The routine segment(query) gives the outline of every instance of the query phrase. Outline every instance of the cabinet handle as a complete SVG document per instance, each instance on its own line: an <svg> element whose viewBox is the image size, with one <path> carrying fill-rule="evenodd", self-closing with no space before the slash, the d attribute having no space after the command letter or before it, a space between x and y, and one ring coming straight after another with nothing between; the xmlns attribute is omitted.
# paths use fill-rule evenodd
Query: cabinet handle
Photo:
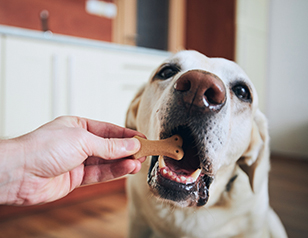
<svg viewBox="0 0 308 238"><path fill-rule="evenodd" d="M47 10L43 10L40 12L40 16L42 31L45 32L49 31L48 23L49 17L49 12Z"/></svg>

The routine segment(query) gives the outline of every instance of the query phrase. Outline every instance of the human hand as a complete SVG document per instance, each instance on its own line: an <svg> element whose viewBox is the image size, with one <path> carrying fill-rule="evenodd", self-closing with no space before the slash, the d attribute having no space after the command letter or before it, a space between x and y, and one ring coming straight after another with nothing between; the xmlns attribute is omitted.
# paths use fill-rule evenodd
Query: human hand
<svg viewBox="0 0 308 238"><path fill-rule="evenodd" d="M131 173L135 173L139 171L142 163L145 159L134 160L129 157L140 149L140 143L136 138L130 138L136 135L144 136L138 132L103 122L94 121L88 119L68 116L58 118L53 121L46 124L34 131L23 136L0 143L0 151L6 150L4 161L0 161L0 193L0 203L9 203L27 205L49 202L63 197L77 187L82 185L106 181ZM6 174L10 179L10 182L3 185L1 177ZM10 168L5 172L1 171L4 168ZM6 198L2 198L4 194L8 194Z"/></svg>

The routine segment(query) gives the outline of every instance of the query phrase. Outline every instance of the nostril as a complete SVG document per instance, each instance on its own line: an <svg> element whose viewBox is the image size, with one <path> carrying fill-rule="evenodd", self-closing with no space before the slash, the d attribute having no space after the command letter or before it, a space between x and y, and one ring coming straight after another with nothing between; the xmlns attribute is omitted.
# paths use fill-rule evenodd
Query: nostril
<svg viewBox="0 0 308 238"><path fill-rule="evenodd" d="M209 104L218 105L224 103L225 99L225 95L224 91L219 89L219 87L211 87L205 91L204 95L206 98Z"/></svg>
<svg viewBox="0 0 308 238"><path fill-rule="evenodd" d="M181 80L179 80L175 83L174 88L178 91L182 92L186 92L190 90L191 88L191 81L188 79L184 78Z"/></svg>
<svg viewBox="0 0 308 238"><path fill-rule="evenodd" d="M212 104L216 104L215 95L215 90L211 88L207 90L204 95L209 103Z"/></svg>

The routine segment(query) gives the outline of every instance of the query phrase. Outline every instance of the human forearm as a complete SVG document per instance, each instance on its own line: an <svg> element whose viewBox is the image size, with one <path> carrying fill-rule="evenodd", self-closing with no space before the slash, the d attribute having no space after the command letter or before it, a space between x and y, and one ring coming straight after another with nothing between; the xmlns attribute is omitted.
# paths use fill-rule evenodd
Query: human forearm
<svg viewBox="0 0 308 238"><path fill-rule="evenodd" d="M0 204L14 204L18 205L23 204L23 198L19 197L18 193L21 186L21 182L24 175L24 165L23 158L22 154L23 148L19 141L16 139L12 139L10 140L1 140L0 143Z"/></svg>

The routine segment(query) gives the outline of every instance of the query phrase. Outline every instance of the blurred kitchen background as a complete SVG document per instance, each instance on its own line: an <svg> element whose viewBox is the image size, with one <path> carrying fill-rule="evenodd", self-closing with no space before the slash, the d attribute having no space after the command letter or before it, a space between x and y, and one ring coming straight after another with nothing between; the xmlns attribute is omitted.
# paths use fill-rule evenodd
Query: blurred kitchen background
<svg viewBox="0 0 308 238"><path fill-rule="evenodd" d="M289 203L304 204L308 195L307 185L308 141L308 99L307 101L308 78L306 70L308 62L308 0L89 0L0 0L0 138L14 137L28 132L60 115L76 115L124 125L125 113L130 101L140 86L147 81L153 70L173 52L183 49L195 49L211 57L223 57L237 62L248 74L258 91L260 108L268 117L273 161L273 180L285 187L273 186L272 198L276 203L276 210L285 207L279 212L291 237L306 237L297 222L308 218L307 207L287 207ZM79 188L66 198L54 203L34 207L22 208L0 206L0 229L6 231L0 237L123 237L127 224L126 219L124 184L125 178L108 183ZM70 205L83 204L80 214L94 216L98 227L76 228L84 231L70 233L58 224L57 226L49 220L39 225L47 217L43 214L60 218L63 211L77 212ZM110 215L106 218L110 233L99 233L108 228L101 225L101 216L106 213ZM289 185L290 181L294 182L291 187L302 183L297 196ZM58 233L51 229L49 222L55 227L61 228L62 233ZM84 201L92 201L93 210L89 211L89 206L84 205ZM110 199L118 202L118 206L108 207ZM28 231L21 223L33 225L32 231ZM123 193L124 197L112 197L114 193ZM292 178L285 181L280 179L288 175ZM122 223L113 223L119 221L117 213L123 219ZM78 224L72 221L67 227ZM50 233L44 233L47 229Z"/></svg>

